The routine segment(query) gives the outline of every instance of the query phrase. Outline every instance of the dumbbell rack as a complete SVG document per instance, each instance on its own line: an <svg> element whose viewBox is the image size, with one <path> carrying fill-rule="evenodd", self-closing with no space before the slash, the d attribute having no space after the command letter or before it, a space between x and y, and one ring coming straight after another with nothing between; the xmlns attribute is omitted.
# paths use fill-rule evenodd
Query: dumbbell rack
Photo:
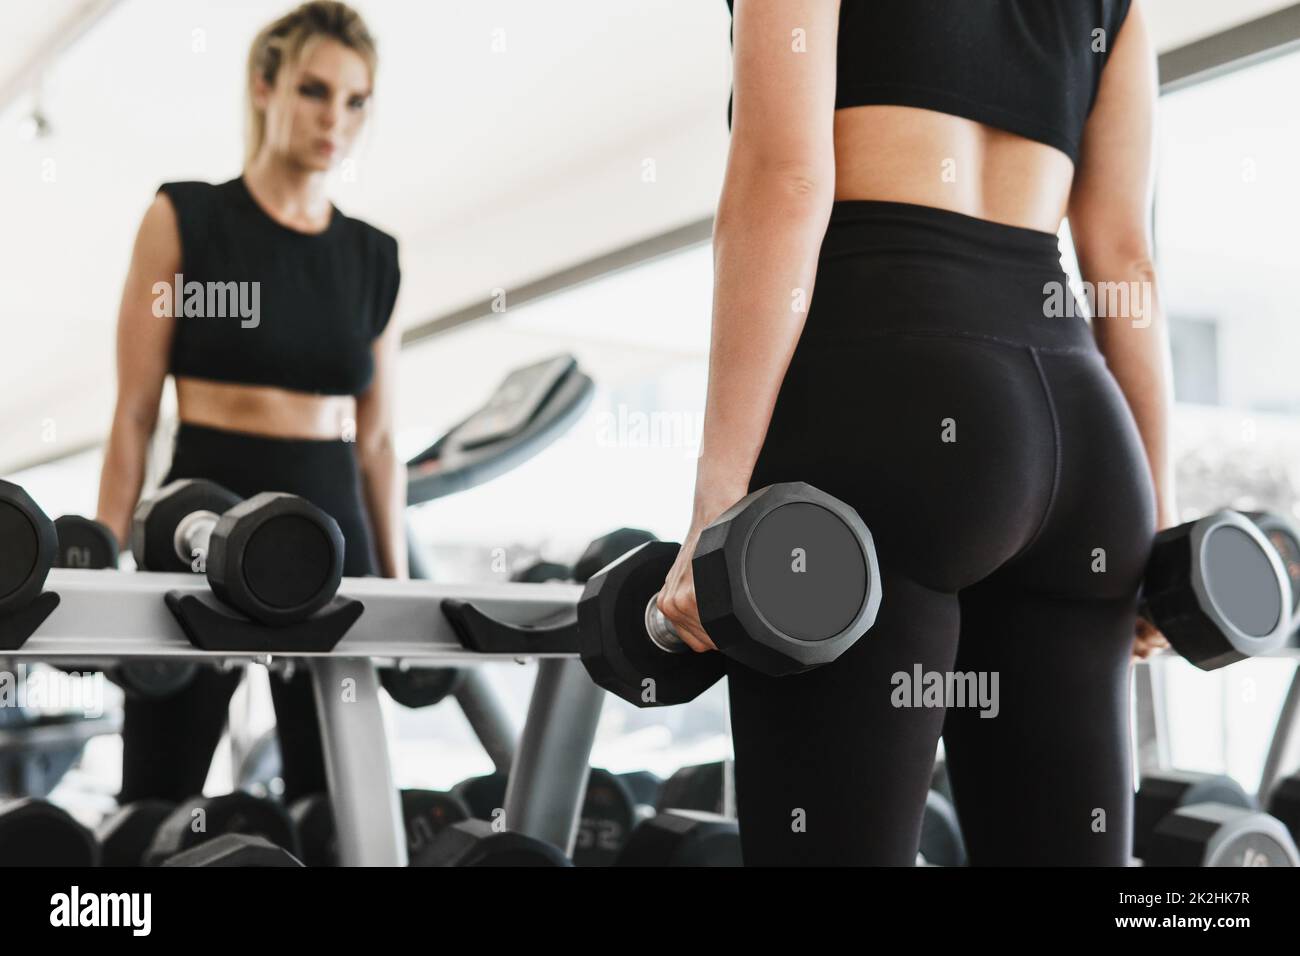
<svg viewBox="0 0 1300 956"><path fill-rule="evenodd" d="M561 647L552 635L545 650L528 646L528 628L545 628L573 615L583 587L561 583L449 584L369 578L344 578L335 603L318 614L326 617L346 606L356 619L328 650L311 643L293 645L286 631L243 623L259 639L240 646L204 650L202 635L189 636L174 608L187 603L215 604L205 581L192 574L106 574L101 571L54 569L44 585L47 603L57 595L57 606L20 646L3 655L96 668L134 657L208 662L269 661L278 658L303 659L312 674L342 866L404 866L407 862L402 819L388 751L375 664L447 666L538 659L539 670L525 723L514 755L504 809L508 828L549 842L572 854L589 768L590 754L604 694L589 678L573 647ZM469 650L444 611L444 602L473 607L490 619L520 628L518 646L497 652Z"/></svg>

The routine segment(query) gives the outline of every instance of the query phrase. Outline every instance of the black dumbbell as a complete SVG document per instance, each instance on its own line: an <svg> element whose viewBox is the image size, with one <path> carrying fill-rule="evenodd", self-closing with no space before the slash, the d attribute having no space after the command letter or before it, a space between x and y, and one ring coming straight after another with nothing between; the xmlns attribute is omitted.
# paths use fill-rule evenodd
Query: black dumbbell
<svg viewBox="0 0 1300 956"><path fill-rule="evenodd" d="M645 530L630 528L619 528L594 539L589 543L572 567L552 561L536 560L512 573L511 581L530 583L543 583L551 581L573 581L584 583L606 566L642 544L656 540L656 535Z"/></svg>
<svg viewBox="0 0 1300 956"><path fill-rule="evenodd" d="M132 526L132 549L141 568L153 571L204 571L215 596L255 620L266 625L285 625L306 619L334 598L342 577L343 537L335 519L299 496L265 491L241 503L234 494L211 482L185 478L166 486L138 506Z"/></svg>
<svg viewBox="0 0 1300 956"><path fill-rule="evenodd" d="M740 867L742 862L738 825L735 820L704 811L670 809L642 822L636 827L615 864L620 867Z"/></svg>
<svg viewBox="0 0 1300 956"><path fill-rule="evenodd" d="M161 863L165 867L237 867L241 868L292 867L302 867L303 863L283 847L261 837L244 834L226 834L178 854Z"/></svg>
<svg viewBox="0 0 1300 956"><path fill-rule="evenodd" d="M54 524L27 493L18 485L0 479L0 618L23 608L39 595L57 555L58 541Z"/></svg>
<svg viewBox="0 0 1300 956"><path fill-rule="evenodd" d="M493 824L479 819L472 819L449 825L420 855L412 859L410 865L416 867L565 867L573 865L560 849L544 841L515 832L495 829Z"/></svg>
<svg viewBox="0 0 1300 956"><path fill-rule="evenodd" d="M601 768L592 768L580 814L579 825L573 852L573 864L580 867L600 867L613 865L625 845L638 821L636 797L621 777Z"/></svg>
<svg viewBox="0 0 1300 956"><path fill-rule="evenodd" d="M1176 809L1161 821L1152 836L1144 864L1148 866L1219 867L1300 867L1300 852L1283 822L1265 813L1221 803L1198 803Z"/></svg>
<svg viewBox="0 0 1300 956"><path fill-rule="evenodd" d="M415 789L400 791L400 801L407 844L408 858L412 859L422 853L447 826L470 818L470 810L459 797L445 792ZM309 867L338 866L337 837L329 797L324 794L314 794L299 799L291 805L288 812L295 825L303 862Z"/></svg>
<svg viewBox="0 0 1300 956"><path fill-rule="evenodd" d="M433 706L456 693L465 682L466 674L463 669L443 667L384 667L379 669L379 675L382 686L396 703L411 709L419 709Z"/></svg>
<svg viewBox="0 0 1300 956"><path fill-rule="evenodd" d="M1178 653L1199 668L1208 670L1279 649L1289 635L1292 599L1290 583L1278 551L1252 520L1237 512L1225 510L1157 533L1145 574L1140 612L1163 633Z"/></svg>
<svg viewBox="0 0 1300 956"><path fill-rule="evenodd" d="M174 812L175 804L169 801L157 800L141 800L124 805L104 819L96 830L96 836L101 848L101 865L113 867L137 867L143 865L146 855L159 827Z"/></svg>
<svg viewBox="0 0 1300 956"><path fill-rule="evenodd" d="M0 866L24 866L85 867L99 865L99 847L92 833L64 810L45 800L22 798L0 806Z"/></svg>
<svg viewBox="0 0 1300 956"><path fill-rule="evenodd" d="M563 581L571 579L573 571L572 567L556 562L539 559L531 562L513 572L510 577L510 581L525 583L543 583L553 581Z"/></svg>
<svg viewBox="0 0 1300 956"><path fill-rule="evenodd" d="M698 608L705 629L722 654L770 676L792 674L834 661L873 625L881 597L877 556L870 532L852 507L804 483L771 485L740 500L702 532L692 564ZM637 548L590 579L578 605L579 645L583 662L597 685L638 706L663 706L691 701L723 676L721 656L692 654L657 607L657 594L676 557L680 545L654 541Z"/></svg>
<svg viewBox="0 0 1300 956"><path fill-rule="evenodd" d="M178 854L223 835L235 833L263 838L297 856L299 852L296 831L288 814L281 805L271 800L239 791L212 797L196 797L178 804L159 824L143 860L145 866L155 866Z"/></svg>
<svg viewBox="0 0 1300 956"><path fill-rule="evenodd" d="M620 772L618 776L631 792L638 808L648 808L652 811L658 802L665 783L663 779L653 772L644 770Z"/></svg>
<svg viewBox="0 0 1300 956"><path fill-rule="evenodd" d="M724 809L725 765L722 760L707 763L680 767L664 782L658 794L656 808L660 812L671 809L699 811L722 815Z"/></svg>
<svg viewBox="0 0 1300 956"><path fill-rule="evenodd" d="M301 797L288 807L288 812L295 829L303 863L309 867L332 867L338 865L337 835L331 804L327 794L318 793Z"/></svg>
<svg viewBox="0 0 1300 956"><path fill-rule="evenodd" d="M1234 779L1226 775L1170 769L1145 773L1141 778L1134 803L1133 855L1139 859L1147 859L1154 834L1161 821L1180 808L1203 803L1217 803L1251 811L1258 810L1257 801Z"/></svg>
<svg viewBox="0 0 1300 956"><path fill-rule="evenodd" d="M58 543L58 551L54 566L61 568L98 569L114 569L118 568L119 550L117 538L107 526L95 520L78 515L62 515L54 521Z"/></svg>
<svg viewBox="0 0 1300 956"><path fill-rule="evenodd" d="M626 841L638 818L636 798L626 783L617 776L602 768L591 768L582 806L572 863L579 867L611 865ZM505 773L498 772L464 780L454 786L451 793L465 804L474 818L491 822L496 820L498 811L504 807L508 778Z"/></svg>
<svg viewBox="0 0 1300 956"><path fill-rule="evenodd" d="M470 818L469 808L458 798L443 791L416 789L404 789L399 794L409 858L415 858L434 842L438 835L450 825Z"/></svg>
<svg viewBox="0 0 1300 956"><path fill-rule="evenodd" d="M619 528L594 539L589 543L575 563L570 578L579 583L585 583L611 563L644 544L658 540L654 534L646 530L633 528Z"/></svg>
<svg viewBox="0 0 1300 956"><path fill-rule="evenodd" d="M241 497L214 482L198 479L181 479L167 484L148 497L141 499L134 513L130 535L130 546L137 565L142 570L156 572L186 572L203 573L206 568L211 533L221 515L241 501Z"/></svg>

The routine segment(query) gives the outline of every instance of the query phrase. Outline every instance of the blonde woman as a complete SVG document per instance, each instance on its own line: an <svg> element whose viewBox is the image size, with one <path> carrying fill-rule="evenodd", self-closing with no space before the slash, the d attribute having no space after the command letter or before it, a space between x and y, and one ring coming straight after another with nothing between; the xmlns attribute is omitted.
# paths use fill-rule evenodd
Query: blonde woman
<svg viewBox="0 0 1300 956"><path fill-rule="evenodd" d="M369 112L377 62L375 44L360 15L341 2L306 3L262 29L252 44L248 67L248 138L243 173L226 183L176 182L163 184L140 226L125 287L118 325L118 395L100 483L98 517L125 542L144 476L147 445L157 421L164 379L174 376L180 423L168 480L208 478L245 497L267 489L295 493L312 501L339 521L346 543L345 575L406 576L404 525L405 476L391 443L398 330L390 321L399 284L397 244L391 236L334 208L327 195L327 174L353 147ZM127 700L121 802L149 797L179 800L201 791L238 676L203 669L192 686L164 701ZM325 771L310 682L302 670L293 680L272 679L287 799L326 789Z"/></svg>

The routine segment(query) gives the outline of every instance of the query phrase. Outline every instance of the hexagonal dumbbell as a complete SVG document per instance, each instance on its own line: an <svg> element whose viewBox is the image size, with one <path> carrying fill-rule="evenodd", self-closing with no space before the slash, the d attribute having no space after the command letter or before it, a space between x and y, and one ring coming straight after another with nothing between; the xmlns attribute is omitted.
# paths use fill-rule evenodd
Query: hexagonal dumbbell
<svg viewBox="0 0 1300 956"><path fill-rule="evenodd" d="M517 832L496 830L492 823L482 820L472 819L455 823L443 829L435 839L410 861L411 867L569 867L573 865L560 849L540 840Z"/></svg>
<svg viewBox="0 0 1300 956"><path fill-rule="evenodd" d="M738 825L736 821L710 812L679 809L668 809L638 824L614 865L621 867L740 867L742 863Z"/></svg>
<svg viewBox="0 0 1300 956"><path fill-rule="evenodd" d="M303 498L285 493L262 492L225 512L212 530L207 568L208 581L216 596L264 624L281 625L303 620L327 604L335 596L342 579L344 540L336 520Z"/></svg>
<svg viewBox="0 0 1300 956"><path fill-rule="evenodd" d="M592 540L573 566L572 579L583 584L605 567L642 544L656 540L656 536L651 532L634 528L619 528Z"/></svg>
<svg viewBox="0 0 1300 956"><path fill-rule="evenodd" d="M102 569L116 569L118 565L119 549L117 538L109 528L100 522L78 515L62 515L54 521L58 542L58 551L55 566L63 568Z"/></svg>
<svg viewBox="0 0 1300 956"><path fill-rule="evenodd" d="M870 532L852 507L806 484L788 482L753 492L727 510L702 533L692 563L698 607L706 631L722 654L771 676L795 673L833 661L851 646L873 625L881 597L878 561ZM657 607L658 592L681 546L653 541L634 550L590 578L578 606L579 648L584 663L596 684L639 706L671 705L692 700L720 678L725 667L720 655L691 653Z"/></svg>
<svg viewBox="0 0 1300 956"><path fill-rule="evenodd" d="M240 496L211 481L199 479L181 479L167 484L139 503L133 517L130 545L137 565L141 570L160 572L204 572L211 532L221 514L241 501Z"/></svg>
<svg viewBox="0 0 1300 956"><path fill-rule="evenodd" d="M1291 626L1292 588L1279 553L1254 521L1239 513L1226 510L1157 533L1144 577L1141 613L1166 636L1175 650L1197 667L1208 670L1278 649L1287 640Z"/></svg>
<svg viewBox="0 0 1300 956"><path fill-rule="evenodd" d="M29 495L18 485L0 479L0 616L23 608L39 595L56 558L58 542L54 524Z"/></svg>
<svg viewBox="0 0 1300 956"><path fill-rule="evenodd" d="M1147 856L1143 862L1148 866L1217 867L1300 867L1300 851L1283 823L1268 814L1221 803L1207 802L1177 808L1161 821L1151 839Z"/></svg>
<svg viewBox="0 0 1300 956"><path fill-rule="evenodd" d="M278 626L304 620L332 599L341 581L344 545L341 531L333 518L300 496L265 491L241 503L235 494L209 481L186 479L168 484L137 508L132 529L132 548L138 564L146 570L204 571L215 596L260 623Z"/></svg>
<svg viewBox="0 0 1300 956"><path fill-rule="evenodd" d="M1145 860L1149 854L1156 830L1162 821L1181 808L1201 804L1212 803L1252 811L1259 810L1258 802L1234 779L1226 775L1175 769L1165 769L1143 773L1134 799L1133 854L1136 858Z"/></svg>

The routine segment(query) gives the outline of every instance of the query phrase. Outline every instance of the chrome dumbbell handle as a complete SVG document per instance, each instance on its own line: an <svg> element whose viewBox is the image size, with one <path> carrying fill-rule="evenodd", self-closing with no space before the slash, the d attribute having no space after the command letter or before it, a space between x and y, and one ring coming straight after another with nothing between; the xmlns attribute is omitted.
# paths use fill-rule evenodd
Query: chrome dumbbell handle
<svg viewBox="0 0 1300 956"><path fill-rule="evenodd" d="M646 606L644 616L645 630L651 641L661 650L667 653L677 654L689 652L689 647L685 644L672 624L664 615L658 606L659 593L651 597Z"/></svg>
<svg viewBox="0 0 1300 956"><path fill-rule="evenodd" d="M191 562L197 554L206 556L211 534L220 516L209 510L197 510L188 514L178 523L173 536L173 544L177 555L182 561Z"/></svg>

